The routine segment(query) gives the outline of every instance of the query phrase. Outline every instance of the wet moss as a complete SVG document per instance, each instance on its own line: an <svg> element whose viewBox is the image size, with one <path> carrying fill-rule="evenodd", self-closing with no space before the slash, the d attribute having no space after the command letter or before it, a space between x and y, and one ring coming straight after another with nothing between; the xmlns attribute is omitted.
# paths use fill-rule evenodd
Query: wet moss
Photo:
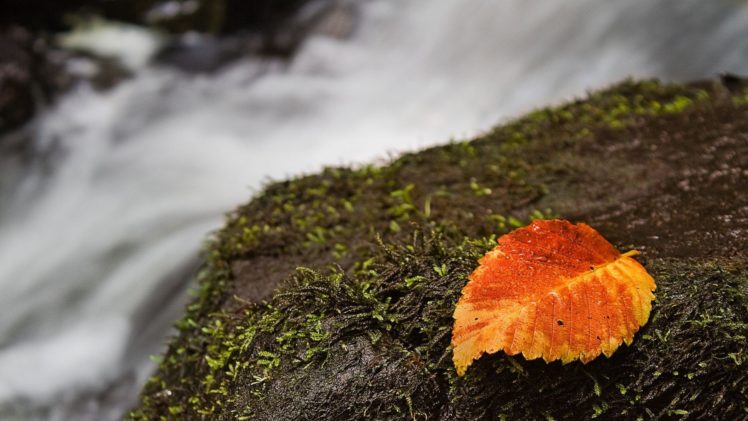
<svg viewBox="0 0 748 421"><path fill-rule="evenodd" d="M458 141L401 157L389 163L352 168L327 168L322 173L269 184L257 197L228 216L226 225L207 247L198 290L159 369L144 388L139 407L129 415L133 419L184 418L264 419L441 418L655 418L746 417L746 312L746 255L726 257L746 248L748 224L744 149L746 111L737 95L710 81L682 86L630 81L554 109L543 109L499 127L471 141ZM658 283L658 298L650 321L631 346L620 350L610 359L564 366L495 355L479 360L462 379L454 376L449 345L454 304L478 256L494 245L496 237L533 219L560 216L590 221L619 246L640 248ZM689 239L666 244L651 239L669 228L662 202L648 207L643 200L657 193L670 200L669 206L682 206L690 228L706 237L701 249L687 248ZM691 200L670 190L684 179L730 201L729 209ZM688 151L707 146L717 164L689 157ZM657 164L641 172L636 156L650 158ZM706 179L730 186L736 193L729 197ZM679 133L689 133L687 141L667 143ZM709 178L719 168L728 175ZM730 219L730 229L715 222ZM642 201L633 211L626 203Z"/></svg>
<svg viewBox="0 0 748 421"><path fill-rule="evenodd" d="M733 99L735 105L742 106L748 105L748 88L745 88L740 94L736 95Z"/></svg>

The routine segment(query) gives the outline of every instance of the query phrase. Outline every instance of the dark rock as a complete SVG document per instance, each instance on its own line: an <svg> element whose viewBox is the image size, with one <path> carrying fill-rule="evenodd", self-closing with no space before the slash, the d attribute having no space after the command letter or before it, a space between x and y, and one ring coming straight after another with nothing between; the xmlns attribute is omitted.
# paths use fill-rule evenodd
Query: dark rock
<svg viewBox="0 0 748 421"><path fill-rule="evenodd" d="M336 0L256 0L252 1L232 0L94 0L73 0L67 1L41 0L8 0L9 4L4 7L5 12L0 19L0 24L10 24L24 26L36 32L69 29L69 17L75 15L97 15L107 19L154 27L176 34L191 32L211 34L231 34L249 32L262 37L265 53L286 54L296 42L298 29L290 25L303 6L310 4L312 9L328 8L342 3Z"/></svg>
<svg viewBox="0 0 748 421"><path fill-rule="evenodd" d="M87 80L97 89L107 89L130 74L114 60L66 51L54 46L46 35L33 33L23 27L12 25L0 28L0 134L19 128L35 115L38 110L50 104L60 94L66 91L80 81ZM71 70L71 60L87 60L95 70L90 74L78 74Z"/></svg>
<svg viewBox="0 0 748 421"><path fill-rule="evenodd" d="M189 34L179 38L160 51L155 60L158 64L177 68L191 73L207 73L212 72L231 62L243 57L257 53L263 49L262 39L255 35L228 35L220 37L209 35L201 36L193 34Z"/></svg>
<svg viewBox="0 0 748 421"><path fill-rule="evenodd" d="M251 3L238 0L227 0L227 10L225 23L223 27L224 32L249 31L260 34L262 41L262 53L269 55L289 56L315 27L320 21L334 13L353 8L349 3L333 0L318 0L314 1L304 0L265 0Z"/></svg>
<svg viewBox="0 0 748 421"><path fill-rule="evenodd" d="M28 28L26 36L46 43L46 34L70 29L75 17L100 16L107 19L155 28L175 35L174 40L156 57L159 63L172 66L191 72L211 72L232 61L251 55L290 57L309 34L320 33L341 38L348 36L354 29L357 16L353 2L338 0L263 0L250 2L229 0L188 0L184 1L166 0L75 0L67 2L44 0L10 0L9 11L0 18L0 25ZM120 80L121 76L111 61L97 59L102 74L114 73L113 81ZM17 110L19 120L26 120L21 116L28 114L28 109L22 107Z"/></svg>
<svg viewBox="0 0 748 421"><path fill-rule="evenodd" d="M184 2L166 1L150 1L148 7L144 8L138 23L153 26L172 33L198 32L216 34L222 32L227 14L231 11L226 9L226 0L209 1L205 0L189 0Z"/></svg>
<svg viewBox="0 0 748 421"><path fill-rule="evenodd" d="M6 0L3 8L4 12L0 18L0 24L11 24L25 27L35 33L54 32L70 29L70 17L77 15L95 15L118 21L139 24L145 23L146 13L160 0L67 0L63 1L47 0Z"/></svg>
<svg viewBox="0 0 748 421"><path fill-rule="evenodd" d="M729 73L725 73L719 76L722 83L729 91L734 93L738 93L748 87L748 80L744 79L737 75Z"/></svg>
<svg viewBox="0 0 748 421"><path fill-rule="evenodd" d="M158 54L156 61L160 64L174 67L190 72L212 72L233 61L249 56L271 56L290 57L310 34L320 34L337 38L345 38L351 35L357 24L357 10L351 3L331 1L318 1L309 3L294 14L286 15L282 18L273 14L272 9L267 6L259 13L271 15L266 22L260 18L256 23L251 19L246 22L246 26L221 35L187 33L178 37Z"/></svg>
<svg viewBox="0 0 748 421"><path fill-rule="evenodd" d="M151 419L162 417L236 419L504 419L743 419L748 403L748 173L748 90L735 88L740 81L710 81L684 85L627 82L572 103L535 112L474 139L407 154L383 167L329 168L319 174L273 184L233 214L206 252L206 264L198 278L201 287L156 375L147 384L132 418ZM589 223L619 248L642 250L641 260L658 284L651 317L630 345L589 363L551 364L498 353L484 356L473 364L464 377L457 377L451 361L450 339L454 306L478 258L495 244L495 237L534 218L560 216Z"/></svg>
<svg viewBox="0 0 748 421"><path fill-rule="evenodd" d="M432 402L432 410L436 409L436 402L429 399L439 393L439 386L434 379L422 375L426 371L422 361L407 357L407 353L398 343L386 338L373 345L370 338L363 334L350 337L338 352L330 352L328 359L329 364L313 366L293 382L273 382L266 393L274 398L267 401L267 405L260 406L254 417L261 419L277 419L278 413L283 413L286 419L353 419L363 413L362 408L368 408L373 413L379 413L384 409L397 403L406 395L419 402ZM341 404L332 407L324 403L329 400L337 401ZM398 379L395 383L388 380L394 378Z"/></svg>
<svg viewBox="0 0 748 421"><path fill-rule="evenodd" d="M33 52L31 34L17 27L11 27L0 33L0 133L18 127L27 121L34 113L36 107L35 102L34 69L33 69L35 58Z"/></svg>

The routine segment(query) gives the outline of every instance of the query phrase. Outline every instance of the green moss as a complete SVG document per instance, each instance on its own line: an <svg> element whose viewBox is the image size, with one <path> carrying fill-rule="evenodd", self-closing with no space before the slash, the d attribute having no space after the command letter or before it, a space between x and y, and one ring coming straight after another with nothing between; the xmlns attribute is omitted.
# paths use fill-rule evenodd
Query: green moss
<svg viewBox="0 0 748 421"><path fill-rule="evenodd" d="M748 105L748 88L746 88L739 94L733 97L733 101L735 105L739 106L743 106Z"/></svg>
<svg viewBox="0 0 748 421"><path fill-rule="evenodd" d="M199 287L156 375L150 379L131 418L274 418L356 418L364 415L377 418L482 418L488 416L555 418L701 417L717 404L722 416L738 416L745 406L746 387L740 369L746 361L746 279L743 269L724 269L719 261L706 262L652 261L658 284L658 300L650 322L632 346L618 351L613 358L588 364L551 365L498 355L482 359L461 379L452 370L449 342L454 304L477 258L494 245L496 236L536 219L560 216L545 207L558 178L580 173L586 162L578 158L580 146L603 142L614 133L637 130L649 123L711 108L714 95L701 87L629 81L579 101L529 114L469 142L456 142L401 157L385 165L325 169L322 173L269 184L253 201L228 216L226 225L206 247L205 264L198 277ZM273 296L253 296L246 283L273 283L286 279ZM250 273L239 273L236 264L250 261ZM567 405L573 389L574 405Z"/></svg>
<svg viewBox="0 0 748 421"><path fill-rule="evenodd" d="M493 243L489 238L450 245L439 235L404 246L382 245L374 264L380 270L349 277L338 269L323 274L309 270L299 270L271 301L240 318L235 326L258 327L257 335L237 354L222 346L226 359L211 366L205 393L195 402L196 413L251 414L265 419L276 410L295 416L333 417L326 408L304 400L308 393L306 382L333 361L365 346L342 340L362 332L378 366L399 365L421 384L428 384L431 378L444 385L444 400L460 419L477 418L488 406L516 418L526 413L557 418L580 417L621 417L686 415L683 410L696 417L708 415L714 402L744 402L748 389L738 368L746 351L748 277L725 262L686 263L664 260L650 266L658 282L658 298L649 323L641 332L654 340L637 339L631 347L621 349L610 359L600 359L588 365L574 364L564 366L495 355L480 359L464 378L457 378L451 364L449 346L451 318L456 298L475 262ZM433 389L424 387L423 394L386 394L365 388L354 392L383 400L375 416L388 418L410 413L433 414ZM223 339L223 344L238 342L227 338L221 323L216 322L206 333ZM556 392L576 388L577 406L563 405L568 396ZM327 392L343 396L349 384L329 385ZM395 385L401 373L385 373L378 380ZM672 388L680 373L688 373L689 382ZM726 404L724 414L739 414L742 408ZM291 395L276 394L276 387L291 387ZM397 344L396 351L379 346ZM355 417L355 407L345 417ZM335 370L351 369L334 365ZM513 384L510 390L500 385ZM240 397L230 401L226 396Z"/></svg>

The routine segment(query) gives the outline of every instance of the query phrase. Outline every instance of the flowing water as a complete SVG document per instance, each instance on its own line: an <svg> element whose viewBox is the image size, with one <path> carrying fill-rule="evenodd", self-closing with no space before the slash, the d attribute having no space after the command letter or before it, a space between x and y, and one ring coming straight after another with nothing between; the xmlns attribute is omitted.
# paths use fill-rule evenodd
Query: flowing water
<svg viewBox="0 0 748 421"><path fill-rule="evenodd" d="M39 154L53 157L44 165L29 166L0 204L0 418L114 419L133 403L139 387L155 365L147 357L162 350L172 322L180 314L202 241L221 225L222 215L246 200L266 181L318 170L323 165L358 163L386 157L390 153L472 136L498 122L539 105L556 102L631 76L683 80L713 76L724 71L748 73L748 5L740 1L567 0L559 3L542 0L372 0L356 2L356 28L347 40L313 34L290 62L248 58L212 75L196 75L147 64L134 54L135 76L103 94L81 85L37 120L33 142ZM153 48L139 40L140 53ZM98 44L124 42L116 36Z"/></svg>

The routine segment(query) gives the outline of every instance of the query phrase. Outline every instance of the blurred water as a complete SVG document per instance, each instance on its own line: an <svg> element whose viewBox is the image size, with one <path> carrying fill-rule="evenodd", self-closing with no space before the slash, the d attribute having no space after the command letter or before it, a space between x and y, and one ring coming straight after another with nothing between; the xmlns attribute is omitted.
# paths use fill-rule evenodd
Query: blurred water
<svg viewBox="0 0 748 421"><path fill-rule="evenodd" d="M748 11L742 1L569 0L557 3L538 0L372 0L358 3L360 20L352 39L341 40L313 35L290 63L249 58L211 76L196 76L138 63L135 77L105 94L80 86L39 120L34 141L38 151L55 150L53 166L30 167L9 200L0 205L0 418L115 419L132 401L152 366L146 355L160 351L173 320L179 316L199 248L207 233L220 226L222 214L248 199L266 177L280 178L319 169L321 165L368 161L401 151L474 135L506 117L632 76L679 80L714 76L721 71L748 72Z"/></svg>

